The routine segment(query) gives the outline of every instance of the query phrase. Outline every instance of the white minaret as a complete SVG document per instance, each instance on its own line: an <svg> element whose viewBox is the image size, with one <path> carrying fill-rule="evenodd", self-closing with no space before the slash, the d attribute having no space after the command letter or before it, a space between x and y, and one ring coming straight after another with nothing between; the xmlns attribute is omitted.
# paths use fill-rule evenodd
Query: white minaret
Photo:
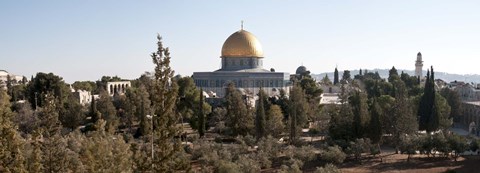
<svg viewBox="0 0 480 173"><path fill-rule="evenodd" d="M417 58L415 65L416 69L415 67L415 76L422 78L423 77L422 73L423 63L422 58L422 54L419 52L418 51Z"/></svg>

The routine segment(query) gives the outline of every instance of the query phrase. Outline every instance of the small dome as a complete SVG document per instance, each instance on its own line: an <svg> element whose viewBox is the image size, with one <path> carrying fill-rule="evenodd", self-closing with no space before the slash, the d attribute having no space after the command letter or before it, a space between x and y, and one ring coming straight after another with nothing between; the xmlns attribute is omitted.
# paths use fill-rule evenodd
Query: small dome
<svg viewBox="0 0 480 173"><path fill-rule="evenodd" d="M303 73L307 72L307 68L306 67L302 65L303 66L299 66L296 70L296 74L303 74Z"/></svg>
<svg viewBox="0 0 480 173"><path fill-rule="evenodd" d="M422 54L419 52L418 51L417 57L417 61L422 61Z"/></svg>
<svg viewBox="0 0 480 173"><path fill-rule="evenodd" d="M262 58L263 56L263 52L262 47L260 43L256 37L251 33L242 29L242 30L236 32L229 36L224 43L222 49L221 56L224 57L253 57Z"/></svg>

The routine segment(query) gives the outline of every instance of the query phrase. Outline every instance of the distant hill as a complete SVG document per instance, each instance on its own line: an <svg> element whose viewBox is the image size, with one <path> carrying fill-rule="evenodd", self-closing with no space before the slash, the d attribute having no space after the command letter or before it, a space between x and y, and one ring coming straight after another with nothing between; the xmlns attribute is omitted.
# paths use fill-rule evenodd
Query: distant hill
<svg viewBox="0 0 480 173"><path fill-rule="evenodd" d="M461 81L477 83L480 83L480 75L476 74L470 74L464 75L456 74L452 74L444 72L435 72L435 78L437 79L441 79L447 82L456 81L454 80ZM389 70L391 69L375 69L371 70L367 69L368 72L373 72L378 71L378 72L382 78L388 78ZM317 81L322 79L325 75L326 74L328 74L328 77L333 81L334 72L327 72L329 73L312 74L313 77L317 79ZM408 73L410 75L414 75L414 71L412 70L405 70L397 69L397 70L399 74L403 71L404 73ZM350 71L352 78L356 75L359 74L359 70L350 70ZM339 71L339 77L341 78L343 73L343 69L342 71ZM426 75L427 71L424 71L423 74ZM366 71L362 69L364 73Z"/></svg>

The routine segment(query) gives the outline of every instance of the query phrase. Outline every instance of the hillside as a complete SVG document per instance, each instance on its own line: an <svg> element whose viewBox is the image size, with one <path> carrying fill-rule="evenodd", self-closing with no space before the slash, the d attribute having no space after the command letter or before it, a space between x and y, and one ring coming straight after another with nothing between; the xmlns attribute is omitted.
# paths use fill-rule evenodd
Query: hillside
<svg viewBox="0 0 480 173"><path fill-rule="evenodd" d="M454 74L443 72L435 72L435 78L445 80L443 81L449 82L457 80L458 81L463 81L476 83L480 83L480 75L476 74L470 74L464 75L458 74ZM368 72L373 72L378 71L378 72L382 78L388 78L389 69L375 69L371 70L367 69ZM312 74L312 76L318 80L320 80L327 74L332 81L333 79L333 72L327 72L329 73ZM405 70L397 69L400 74L402 71L409 74L410 75L414 75L414 71L412 70ZM351 73L352 77L355 75L359 74L359 70L351 70ZM339 75L341 79L341 77L343 73L343 69L342 71L339 71ZM427 71L424 71L423 74L426 75ZM365 72L365 70L362 71Z"/></svg>

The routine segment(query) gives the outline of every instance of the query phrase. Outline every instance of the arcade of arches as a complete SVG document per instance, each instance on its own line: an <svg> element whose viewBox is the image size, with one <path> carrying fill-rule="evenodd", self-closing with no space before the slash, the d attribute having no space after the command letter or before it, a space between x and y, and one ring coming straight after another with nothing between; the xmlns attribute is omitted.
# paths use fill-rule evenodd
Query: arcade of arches
<svg viewBox="0 0 480 173"><path fill-rule="evenodd" d="M109 94L110 95L114 95L115 93L119 94L123 94L125 93L127 88L131 87L131 85L130 81L120 81L118 82L108 82L107 85L107 91Z"/></svg>

